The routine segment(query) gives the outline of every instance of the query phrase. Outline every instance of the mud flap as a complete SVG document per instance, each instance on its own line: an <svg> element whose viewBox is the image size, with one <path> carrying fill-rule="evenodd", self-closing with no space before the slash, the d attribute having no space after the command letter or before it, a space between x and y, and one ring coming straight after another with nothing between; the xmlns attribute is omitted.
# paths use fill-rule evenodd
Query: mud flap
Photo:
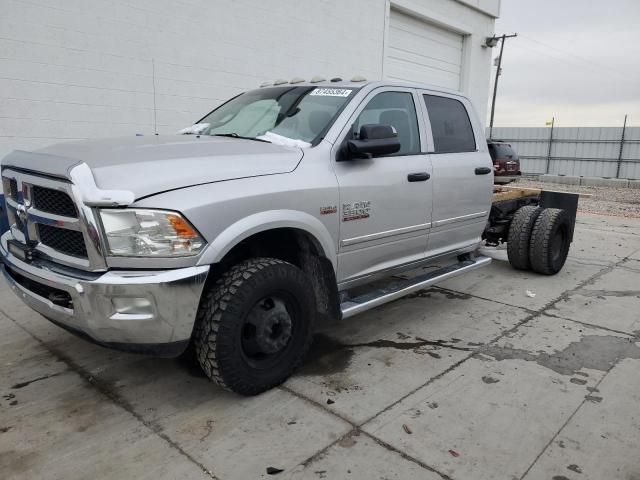
<svg viewBox="0 0 640 480"><path fill-rule="evenodd" d="M540 193L539 204L542 208L554 208L561 209L565 211L570 221L569 240L571 242L573 241L573 237L578 206L579 194L563 192L543 191Z"/></svg>

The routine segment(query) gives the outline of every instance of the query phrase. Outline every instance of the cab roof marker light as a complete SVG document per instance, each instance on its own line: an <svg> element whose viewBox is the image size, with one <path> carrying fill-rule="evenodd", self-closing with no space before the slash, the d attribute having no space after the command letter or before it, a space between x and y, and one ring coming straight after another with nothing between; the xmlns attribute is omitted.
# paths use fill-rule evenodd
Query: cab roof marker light
<svg viewBox="0 0 640 480"><path fill-rule="evenodd" d="M365 82L366 80L366 78L360 75L357 75L352 78L351 79L352 82Z"/></svg>
<svg viewBox="0 0 640 480"><path fill-rule="evenodd" d="M305 82L305 79L298 77L293 77L295 78L291 79L289 83L292 84L302 83Z"/></svg>
<svg viewBox="0 0 640 480"><path fill-rule="evenodd" d="M283 79L278 79L273 82L274 87L276 85L280 85L287 84L288 82L287 80Z"/></svg>
<svg viewBox="0 0 640 480"><path fill-rule="evenodd" d="M326 80L324 77L320 76L314 76L310 81L310 83L318 83L326 81Z"/></svg>
<svg viewBox="0 0 640 480"><path fill-rule="evenodd" d="M336 82L340 82L344 80L343 79L339 77L335 77L330 80L330 81L334 83Z"/></svg>

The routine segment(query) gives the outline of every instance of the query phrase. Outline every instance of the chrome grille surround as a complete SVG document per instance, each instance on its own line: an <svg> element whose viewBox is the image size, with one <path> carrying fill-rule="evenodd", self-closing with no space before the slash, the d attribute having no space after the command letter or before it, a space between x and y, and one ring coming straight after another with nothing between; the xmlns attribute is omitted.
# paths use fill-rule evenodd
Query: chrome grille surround
<svg viewBox="0 0 640 480"><path fill-rule="evenodd" d="M97 225L93 209L85 205L80 201L82 197L78 186L64 179L30 173L6 166L2 171L2 181L6 204L8 220L12 238L27 246L31 246L45 259L64 265L88 271L102 271L107 269L101 242L101 235ZM82 234L86 250L86 258L70 255L43 244L39 236L38 225L45 225L56 228L74 231ZM33 204L33 190L35 186L63 192L72 200L77 211L77 218L61 215L40 210Z"/></svg>

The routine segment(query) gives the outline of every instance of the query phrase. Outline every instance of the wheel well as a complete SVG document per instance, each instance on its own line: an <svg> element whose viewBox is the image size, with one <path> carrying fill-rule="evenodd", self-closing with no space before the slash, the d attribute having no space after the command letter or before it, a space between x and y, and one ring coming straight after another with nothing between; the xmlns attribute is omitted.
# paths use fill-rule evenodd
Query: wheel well
<svg viewBox="0 0 640 480"><path fill-rule="evenodd" d="M326 256L319 242L310 234L304 230L293 228L278 228L257 233L241 241L228 252L220 262L212 266L212 274L210 278L216 278L234 265L250 258L266 257L281 259L298 267L308 275L312 282L316 296L316 302L318 306L318 313L322 320L336 320L340 318L339 298L336 278L332 263Z"/></svg>

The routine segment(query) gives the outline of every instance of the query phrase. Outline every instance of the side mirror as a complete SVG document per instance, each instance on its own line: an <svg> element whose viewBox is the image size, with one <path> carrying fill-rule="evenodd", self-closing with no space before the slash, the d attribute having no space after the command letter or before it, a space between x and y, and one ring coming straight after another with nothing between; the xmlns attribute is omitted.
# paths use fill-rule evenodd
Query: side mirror
<svg viewBox="0 0 640 480"><path fill-rule="evenodd" d="M367 124L361 126L358 138L347 141L348 158L371 158L395 153L399 151L401 147L396 130L393 126L380 124Z"/></svg>

